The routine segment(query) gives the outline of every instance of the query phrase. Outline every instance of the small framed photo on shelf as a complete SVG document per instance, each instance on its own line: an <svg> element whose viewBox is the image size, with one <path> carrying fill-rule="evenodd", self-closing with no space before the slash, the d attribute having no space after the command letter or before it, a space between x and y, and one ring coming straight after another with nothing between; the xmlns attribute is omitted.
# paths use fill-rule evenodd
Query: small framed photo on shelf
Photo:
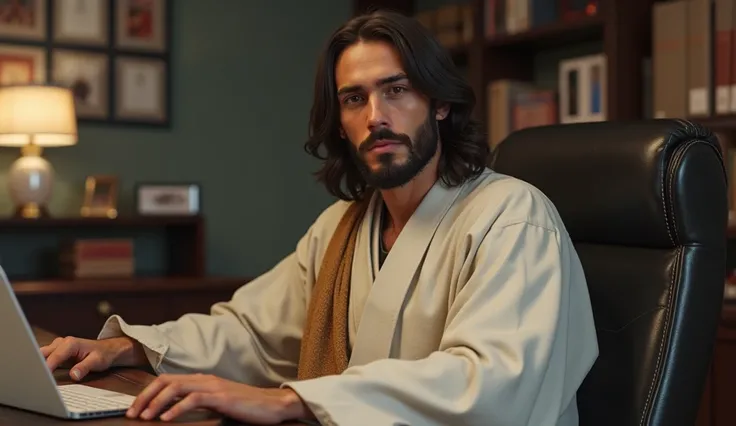
<svg viewBox="0 0 736 426"><path fill-rule="evenodd" d="M108 83L109 61L108 56L103 53L58 49L53 51L52 62L52 80L56 83L70 88L74 95L76 112L79 118L106 119L109 115L109 87Z"/></svg>
<svg viewBox="0 0 736 426"><path fill-rule="evenodd" d="M23 46L18 45L0 44L0 85L4 86L7 85L37 83L46 83L47 78L46 67L46 54L43 48L39 47Z"/></svg>
<svg viewBox="0 0 736 426"><path fill-rule="evenodd" d="M109 22L109 0L63 0L54 2L54 31L53 36L54 42L70 43L93 46L108 46Z"/></svg>
<svg viewBox="0 0 736 426"><path fill-rule="evenodd" d="M88 176L85 182L85 192L83 205L81 209L81 215L85 217L101 217L114 218L118 215L117 204L119 186L117 177L111 176Z"/></svg>
<svg viewBox="0 0 736 426"><path fill-rule="evenodd" d="M199 214L201 209L201 190L200 185L193 183L142 183L137 185L136 190L136 203L138 215L157 215L190 216Z"/></svg>
<svg viewBox="0 0 736 426"><path fill-rule="evenodd" d="M146 122L154 124L165 124L168 120L168 99L167 64L163 59L139 57L119 56L116 59L116 81L115 118L120 121L141 122Z"/></svg>
<svg viewBox="0 0 736 426"><path fill-rule="evenodd" d="M167 4L168 0L117 0L115 14L116 37L115 42L115 47L120 50L136 50L162 53L167 50Z"/></svg>
<svg viewBox="0 0 736 426"><path fill-rule="evenodd" d="M561 61L559 68L559 105L561 123L575 123L601 121L607 120L607 68L606 59L603 54L575 58Z"/></svg>
<svg viewBox="0 0 736 426"><path fill-rule="evenodd" d="M40 41L45 40L47 33L47 4L46 0L0 0L0 37L36 41Z"/></svg>

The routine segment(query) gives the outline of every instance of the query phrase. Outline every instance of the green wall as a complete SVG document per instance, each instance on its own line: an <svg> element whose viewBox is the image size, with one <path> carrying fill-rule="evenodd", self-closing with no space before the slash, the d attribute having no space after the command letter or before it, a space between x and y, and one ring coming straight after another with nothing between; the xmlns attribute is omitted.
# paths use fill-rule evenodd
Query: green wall
<svg viewBox="0 0 736 426"><path fill-rule="evenodd" d="M132 211L133 187L136 181L195 181L202 184L204 211L207 222L208 273L251 276L263 272L288 253L319 212L332 201L310 175L317 165L301 148L306 136L316 58L330 32L351 14L351 2L343 0L311 0L308 5L298 0L175 0L173 16L172 85L173 123L171 129L159 130L142 128L81 125L79 145L66 148L47 149L44 153L56 170L57 176L51 211L55 216L77 215L82 201L84 179L89 174L115 174L121 178L121 214ZM5 172L18 154L17 150L2 148L0 152L0 214L11 214L12 208L7 195Z"/></svg>

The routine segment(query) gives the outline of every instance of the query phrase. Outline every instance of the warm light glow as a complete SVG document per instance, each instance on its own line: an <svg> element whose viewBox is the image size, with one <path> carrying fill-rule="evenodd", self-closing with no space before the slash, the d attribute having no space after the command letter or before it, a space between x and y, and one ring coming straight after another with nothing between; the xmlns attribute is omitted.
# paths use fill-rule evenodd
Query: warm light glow
<svg viewBox="0 0 736 426"><path fill-rule="evenodd" d="M595 15L597 12L597 1L593 2L589 2L586 6L585 10L587 15Z"/></svg>
<svg viewBox="0 0 736 426"><path fill-rule="evenodd" d="M66 88L54 86L34 85L0 87L0 146L23 146L32 142L39 146L67 146L77 144L77 123L72 92Z"/></svg>

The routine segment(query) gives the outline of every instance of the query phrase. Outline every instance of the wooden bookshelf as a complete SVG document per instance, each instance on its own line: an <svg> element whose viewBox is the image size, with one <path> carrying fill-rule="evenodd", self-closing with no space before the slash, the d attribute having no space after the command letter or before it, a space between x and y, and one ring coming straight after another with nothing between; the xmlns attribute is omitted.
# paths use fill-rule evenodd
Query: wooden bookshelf
<svg viewBox="0 0 736 426"><path fill-rule="evenodd" d="M18 241L35 236L52 236L59 239L72 239L84 236L104 237L108 235L120 238L137 232L162 234L164 254L167 262L166 270L161 276L188 277L202 278L205 274L205 224L202 216L122 216L114 219L71 216L69 217L52 217L36 219L27 219L11 217L0 218L0 243L10 241ZM45 279L52 273L46 270L37 273Z"/></svg>
<svg viewBox="0 0 736 426"><path fill-rule="evenodd" d="M145 216L122 216L117 218L54 217L38 219L0 218L0 251L3 268L7 271L19 266L37 265L28 276L19 277L9 274L11 285L30 323L58 334L94 338L110 315L119 314L131 324L156 324L174 320L187 313L208 313L212 304L229 300L237 289L248 283L249 279L244 277L208 277L205 272L205 222L202 216ZM158 267L160 273L152 275L136 269L135 276L116 278L61 279L54 269L62 241L76 238L133 238L136 253L141 245L152 244L144 250L145 255L153 255L165 264ZM51 260L48 264L40 261L41 253L49 254ZM21 246L25 248L22 256L16 255ZM41 245L27 250L28 245ZM163 252L152 253L153 248Z"/></svg>
<svg viewBox="0 0 736 426"><path fill-rule="evenodd" d="M736 329L736 304L726 304L722 312L722 317L724 326Z"/></svg>
<svg viewBox="0 0 736 426"><path fill-rule="evenodd" d="M489 39L484 35L485 0L468 0L474 9L473 38L465 54L462 49L451 52L455 61L467 69L470 82L474 89L478 102L476 113L478 119L485 121L487 116L486 87L491 81L508 78L530 81L534 79L534 54L543 50L561 48L593 41L600 41L607 58L607 86L608 100L607 109L609 120L639 119L644 116L641 100L644 94L641 76L642 64L645 58L651 55L651 11L654 0L601 0L596 14L562 21L543 26L535 27L523 32L495 36ZM412 15L416 9L413 0L354 0L354 10L355 14L374 8L386 8Z"/></svg>
<svg viewBox="0 0 736 426"><path fill-rule="evenodd" d="M736 115L732 115L719 115L707 117L688 117L688 120L701 124L709 128L714 131L726 131L730 132L736 130Z"/></svg>
<svg viewBox="0 0 736 426"><path fill-rule="evenodd" d="M455 64L459 67L467 67L468 64L469 46L459 46L453 48L449 50Z"/></svg>
<svg viewBox="0 0 736 426"><path fill-rule="evenodd" d="M559 48L573 44L599 40L603 38L604 20L601 14L586 16L574 20L558 22L534 28L524 32L495 36L484 41L486 47L492 49L502 48L515 50L520 49L525 50L529 53L545 49Z"/></svg>

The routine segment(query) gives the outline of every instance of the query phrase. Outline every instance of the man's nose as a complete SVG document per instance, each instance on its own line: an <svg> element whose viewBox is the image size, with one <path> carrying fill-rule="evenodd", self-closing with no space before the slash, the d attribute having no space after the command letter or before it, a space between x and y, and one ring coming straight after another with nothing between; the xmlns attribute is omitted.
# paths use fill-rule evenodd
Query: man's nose
<svg viewBox="0 0 736 426"><path fill-rule="evenodd" d="M368 126L370 131L389 126L388 114L386 112L386 106L384 101L378 96L372 96L368 103Z"/></svg>

